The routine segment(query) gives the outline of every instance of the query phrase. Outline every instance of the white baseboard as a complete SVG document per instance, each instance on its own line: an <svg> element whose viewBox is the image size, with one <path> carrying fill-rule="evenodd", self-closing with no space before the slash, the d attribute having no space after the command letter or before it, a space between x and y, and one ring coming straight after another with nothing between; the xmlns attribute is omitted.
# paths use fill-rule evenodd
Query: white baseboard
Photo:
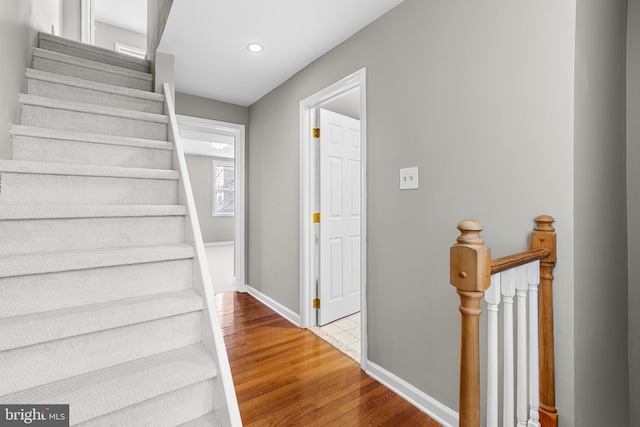
<svg viewBox="0 0 640 427"><path fill-rule="evenodd" d="M205 248L206 247L219 246L233 245L234 243L234 241L225 241L223 242L212 242L204 243Z"/></svg>
<svg viewBox="0 0 640 427"><path fill-rule="evenodd" d="M300 327L300 315L296 313L264 294L248 285L246 285L246 290L250 295L254 297L293 324L298 327Z"/></svg>
<svg viewBox="0 0 640 427"><path fill-rule="evenodd" d="M458 420L458 413L429 396L404 380L369 360L366 360L366 373L399 395L422 411L427 414L440 423L447 427L455 427L459 425Z"/></svg>

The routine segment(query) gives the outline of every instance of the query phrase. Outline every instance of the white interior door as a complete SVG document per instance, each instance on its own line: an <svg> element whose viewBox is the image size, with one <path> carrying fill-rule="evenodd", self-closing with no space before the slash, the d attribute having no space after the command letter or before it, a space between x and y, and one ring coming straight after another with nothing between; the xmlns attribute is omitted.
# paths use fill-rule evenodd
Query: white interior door
<svg viewBox="0 0 640 427"><path fill-rule="evenodd" d="M320 305L318 323L322 325L360 311L361 291L360 263L361 255L360 233L361 201L361 156L360 121L349 117L321 109L320 114L320 190L320 230L319 253L319 289Z"/></svg>

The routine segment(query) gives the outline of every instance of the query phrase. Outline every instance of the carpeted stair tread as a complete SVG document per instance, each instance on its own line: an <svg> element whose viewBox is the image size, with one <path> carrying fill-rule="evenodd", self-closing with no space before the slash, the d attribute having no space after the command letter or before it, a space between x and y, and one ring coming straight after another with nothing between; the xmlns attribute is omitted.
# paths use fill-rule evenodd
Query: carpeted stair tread
<svg viewBox="0 0 640 427"><path fill-rule="evenodd" d="M99 62L132 69L143 72L149 72L151 62L147 59L143 59L124 54L108 49L68 39L47 33L42 32L38 34L39 42L39 46L47 50L56 51L78 57L82 57Z"/></svg>
<svg viewBox="0 0 640 427"><path fill-rule="evenodd" d="M87 89L110 94L114 94L137 98L158 102L164 102L165 98L163 94L109 84L68 76L30 68L26 68L26 77L29 78L70 86Z"/></svg>
<svg viewBox="0 0 640 427"><path fill-rule="evenodd" d="M75 307L23 316L11 317L0 320L0 351L4 351L27 346L130 325L200 310L204 307L202 299L196 291L190 289L181 291Z"/></svg>
<svg viewBox="0 0 640 427"><path fill-rule="evenodd" d="M36 106L60 110L71 111L101 115L164 124L168 124L168 117L162 114L149 113L104 106L57 99L26 94L19 94L18 99L20 104Z"/></svg>
<svg viewBox="0 0 640 427"><path fill-rule="evenodd" d="M211 412L181 425L177 427L222 427L223 425L215 412Z"/></svg>
<svg viewBox="0 0 640 427"><path fill-rule="evenodd" d="M22 206L0 205L0 220L45 219L95 218L128 217L167 216L182 216L186 215L186 207L182 205L65 205L26 205Z"/></svg>
<svg viewBox="0 0 640 427"><path fill-rule="evenodd" d="M98 72L106 72L111 74L143 81L151 83L153 79L151 74L122 67L82 58L75 56L44 49L33 47L33 54L34 60L37 58L41 58L63 63L77 66Z"/></svg>
<svg viewBox="0 0 640 427"><path fill-rule="evenodd" d="M49 252L35 254L10 256L0 258L0 278L18 276L49 273L127 265L193 258L194 254L193 247L184 243L179 244L104 249L89 251L71 251Z"/></svg>
<svg viewBox="0 0 640 427"><path fill-rule="evenodd" d="M172 151L173 149L173 143L166 141L156 140L110 135L54 129L21 125L10 125L9 134L29 137L69 141L84 142L90 143L127 146Z"/></svg>
<svg viewBox="0 0 640 427"><path fill-rule="evenodd" d="M0 160L0 173L38 174L47 175L91 176L96 177L132 178L141 179L171 180L177 181L179 177L179 172L174 170L169 170L138 168L130 168L109 166L68 164L37 162L4 160Z"/></svg>
<svg viewBox="0 0 640 427"><path fill-rule="evenodd" d="M164 114L164 95L148 91L116 85L98 82L81 78L53 73L47 71L32 69L26 69L27 93L33 95L90 104L100 105L128 110L160 114Z"/></svg>
<svg viewBox="0 0 640 427"><path fill-rule="evenodd" d="M148 399L152 399L210 379L217 375L216 364L202 344L195 344L186 347L73 377L0 397L0 401L6 404L15 403L58 403L70 405L71 425L73 425L138 404Z"/></svg>

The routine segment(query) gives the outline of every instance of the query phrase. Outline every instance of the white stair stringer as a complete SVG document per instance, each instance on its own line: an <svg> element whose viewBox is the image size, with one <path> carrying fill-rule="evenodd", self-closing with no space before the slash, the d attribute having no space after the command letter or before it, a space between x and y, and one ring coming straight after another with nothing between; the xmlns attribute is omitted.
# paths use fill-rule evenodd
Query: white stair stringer
<svg viewBox="0 0 640 427"><path fill-rule="evenodd" d="M150 61L146 59L141 59L96 46L67 39L47 33L39 33L39 47L43 49L93 61L146 73L150 73Z"/></svg>
<svg viewBox="0 0 640 427"><path fill-rule="evenodd" d="M72 56L38 48L34 48L33 52L32 67L35 69L107 84L149 91L152 91L152 78L151 74L136 71Z"/></svg>
<svg viewBox="0 0 640 427"><path fill-rule="evenodd" d="M145 400L152 399L211 379L217 374L217 367L201 344L193 345L74 377L1 397L3 403L19 403L24 402L58 404L69 404L71 409L70 425L75 425L139 404ZM131 421L116 425L142 425Z"/></svg>
<svg viewBox="0 0 640 427"><path fill-rule="evenodd" d="M69 76L65 76L35 69L26 69L27 93L36 96L46 97L124 109L159 114L163 114L164 104L164 96L156 93L90 81Z"/></svg>
<svg viewBox="0 0 640 427"><path fill-rule="evenodd" d="M160 141L100 134L17 125L11 125L9 130L12 142L12 160L73 164L112 166L136 168L161 169L172 170L172 144L167 141Z"/></svg>
<svg viewBox="0 0 640 427"><path fill-rule="evenodd" d="M167 116L157 114L133 111L123 109L56 99L24 94L20 94L18 99L21 106L20 124L24 125L63 130L68 130L155 140L167 140Z"/></svg>
<svg viewBox="0 0 640 427"><path fill-rule="evenodd" d="M20 124L11 126L12 160L0 160L0 361L0 402L22 404L70 404L71 425L94 426L242 426L206 261L193 200L191 193L182 149L169 136L169 116L175 121L168 97L151 93L153 80L149 61L134 59L55 36L39 34L40 47L33 50L32 69L26 70L28 94L19 94Z"/></svg>
<svg viewBox="0 0 640 427"><path fill-rule="evenodd" d="M28 205L77 204L86 205L109 204L123 204L168 205L177 203L177 191L178 173L171 170L163 170L87 165L75 165L21 161L10 161L0 160L0 204L15 205Z"/></svg>

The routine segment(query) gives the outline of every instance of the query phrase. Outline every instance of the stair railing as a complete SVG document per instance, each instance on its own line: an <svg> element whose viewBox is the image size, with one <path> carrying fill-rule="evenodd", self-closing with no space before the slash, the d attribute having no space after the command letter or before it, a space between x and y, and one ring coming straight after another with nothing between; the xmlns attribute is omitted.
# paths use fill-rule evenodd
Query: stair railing
<svg viewBox="0 0 640 427"><path fill-rule="evenodd" d="M557 427L557 410L555 406L553 307L552 296L553 271L556 261L556 238L552 216L540 216L535 219L537 224L531 236L531 250L493 260L480 235L481 225L476 221L462 221L457 225L461 233L450 252L450 283L456 287L461 300L460 310L462 318L460 381L459 427L480 427L480 382L479 325L482 297L487 301L488 322L487 413L486 426L498 427L498 395L498 310L502 298L504 307L503 382L503 425L523 427ZM514 345L514 297L516 297L517 331Z"/></svg>
<svg viewBox="0 0 640 427"><path fill-rule="evenodd" d="M206 256L189 177L186 166L183 146L180 136L169 85L165 82L163 86L163 92L165 96L165 113L169 118L169 141L174 143L173 168L180 172L179 195L179 203L186 206L187 214L185 224L185 240L194 247L193 287L202 295L206 305L203 315L202 328L202 343L214 358L217 364L218 374L214 381L214 409L224 426L241 427L242 422L223 336Z"/></svg>

